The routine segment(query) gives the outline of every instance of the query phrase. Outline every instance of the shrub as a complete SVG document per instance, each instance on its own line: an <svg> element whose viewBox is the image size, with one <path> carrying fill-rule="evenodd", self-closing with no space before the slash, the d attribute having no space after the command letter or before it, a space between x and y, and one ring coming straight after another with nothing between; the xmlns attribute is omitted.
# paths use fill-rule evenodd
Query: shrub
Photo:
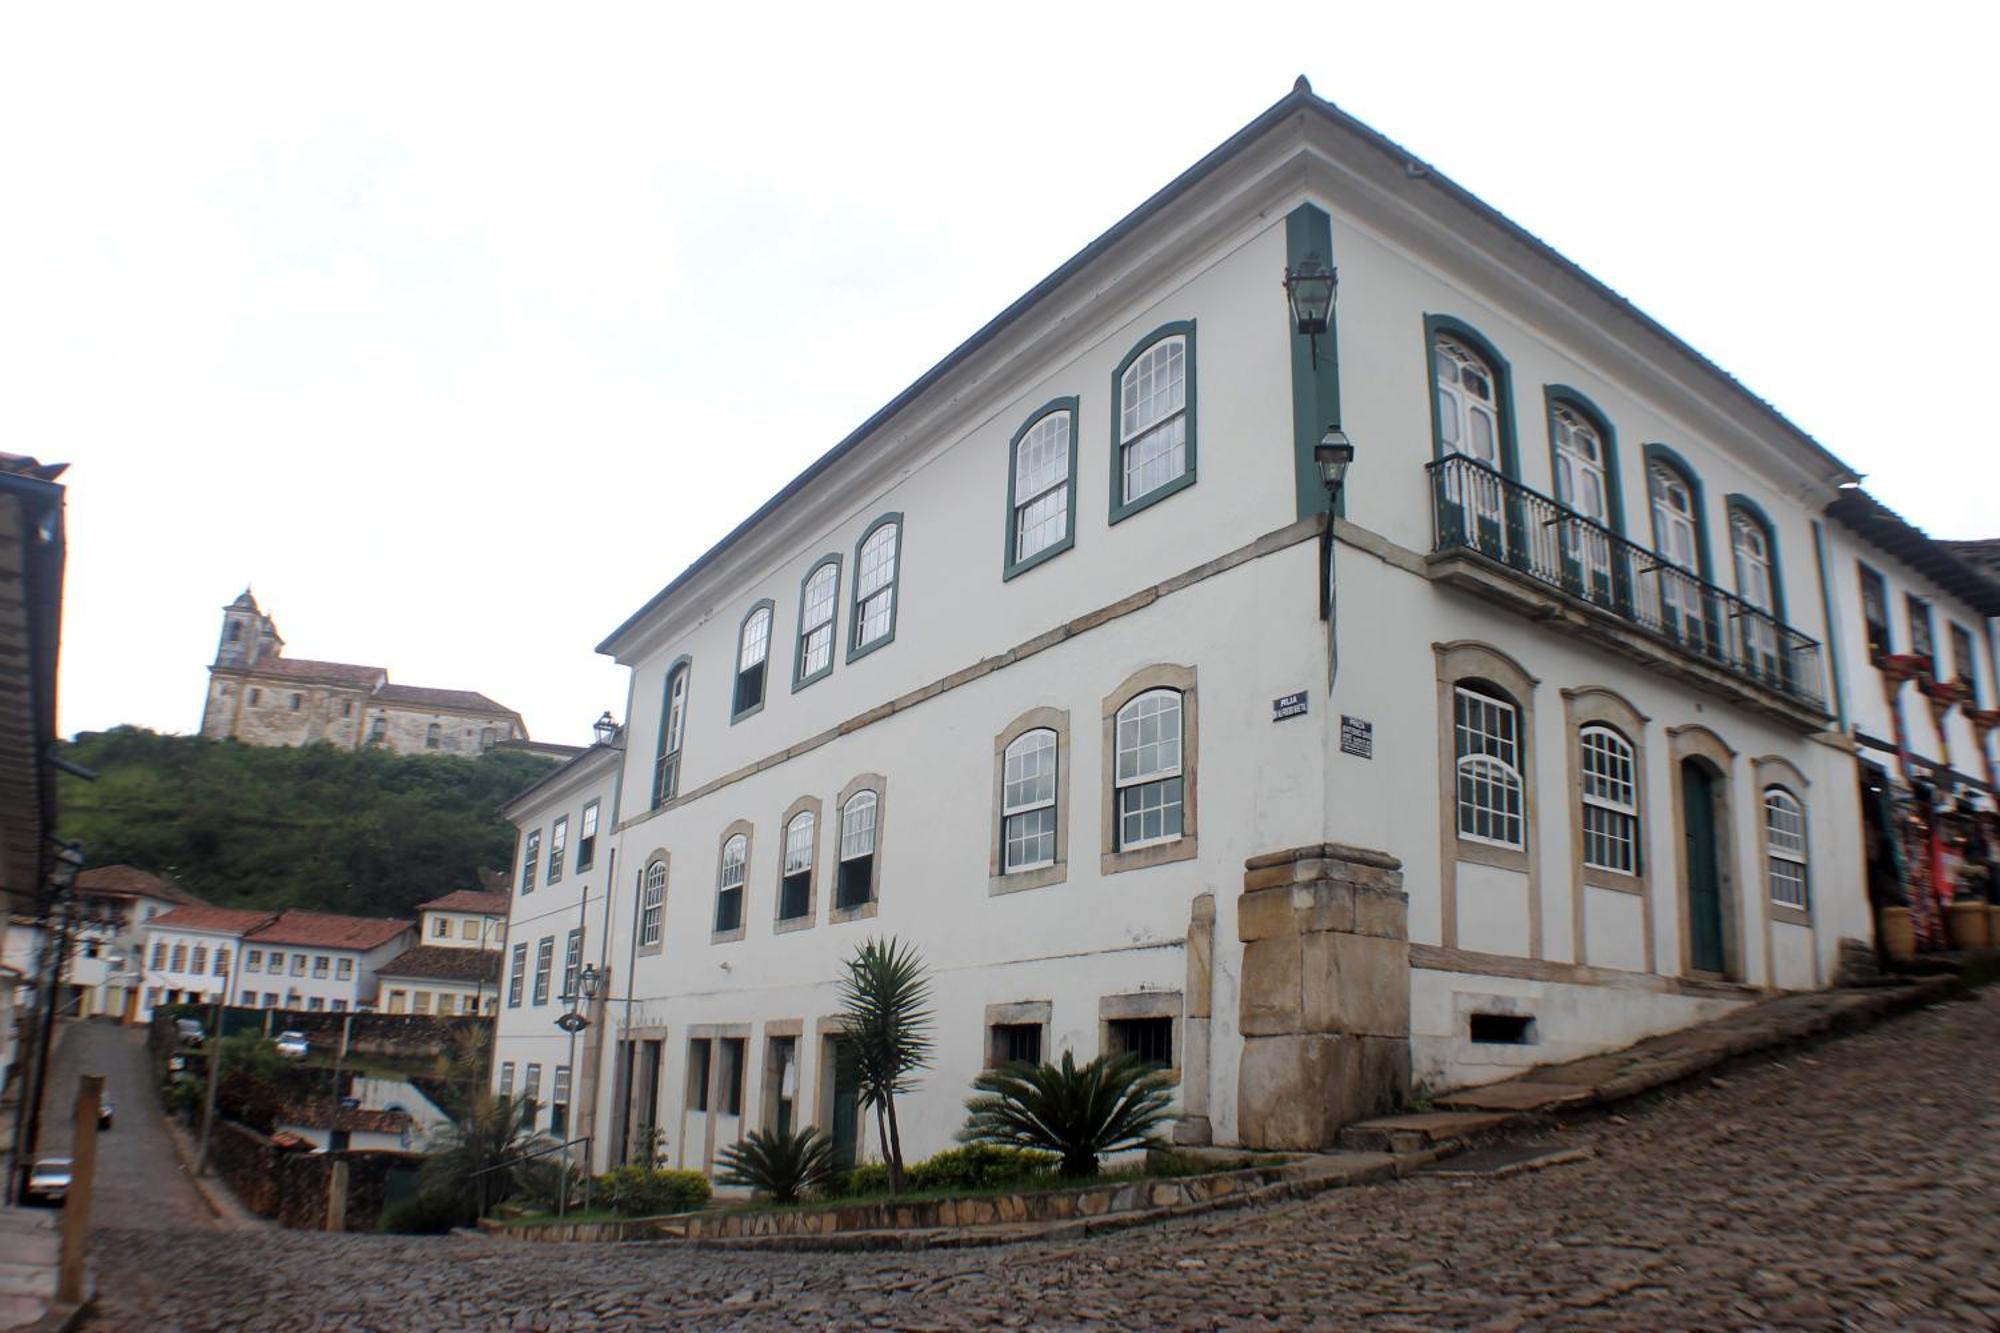
<svg viewBox="0 0 2000 1333"><path fill-rule="evenodd" d="M618 1167L595 1178L594 1191L602 1204L625 1217L653 1216L697 1210L708 1202L711 1192L708 1180L700 1172L683 1170L650 1170L643 1167L627 1165Z"/></svg>
<svg viewBox="0 0 2000 1333"><path fill-rule="evenodd" d="M1163 1072L1141 1063L1134 1055L1100 1056L1079 1069L1067 1050L1059 1066L1016 1063L983 1073L974 1080L975 1095L967 1101L968 1121L960 1140L1057 1152L1063 1176L1096 1176L1101 1155L1150 1145L1152 1132L1167 1118L1172 1083Z"/></svg>
<svg viewBox="0 0 2000 1333"><path fill-rule="evenodd" d="M858 1165L840 1178L830 1181L824 1192L830 1195L860 1197L886 1194L888 1190L888 1168L886 1164L877 1162Z"/></svg>
<svg viewBox="0 0 2000 1333"><path fill-rule="evenodd" d="M795 1203L804 1191L819 1188L836 1175L832 1141L816 1128L809 1126L799 1132L787 1134L752 1131L743 1142L725 1147L720 1154L721 1183L753 1187L780 1203Z"/></svg>
<svg viewBox="0 0 2000 1333"><path fill-rule="evenodd" d="M385 1207L378 1221L378 1231L405 1234L443 1234L462 1222L466 1211L463 1205L450 1197L434 1193L419 1193Z"/></svg>
<svg viewBox="0 0 2000 1333"><path fill-rule="evenodd" d="M909 1167L909 1185L912 1190L947 1190L982 1189L1011 1184L1051 1171L1058 1159L1052 1154L983 1143L973 1143L944 1151Z"/></svg>

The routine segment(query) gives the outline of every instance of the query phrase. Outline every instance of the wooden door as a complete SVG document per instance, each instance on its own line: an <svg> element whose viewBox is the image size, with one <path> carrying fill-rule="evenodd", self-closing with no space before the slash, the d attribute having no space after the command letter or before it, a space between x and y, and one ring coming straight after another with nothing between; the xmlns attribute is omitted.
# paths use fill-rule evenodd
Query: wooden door
<svg viewBox="0 0 2000 1333"><path fill-rule="evenodd" d="M1723 924L1714 783L1708 771L1696 760L1687 760L1682 763L1682 796L1690 938L1690 966L1696 970L1721 974L1725 971Z"/></svg>

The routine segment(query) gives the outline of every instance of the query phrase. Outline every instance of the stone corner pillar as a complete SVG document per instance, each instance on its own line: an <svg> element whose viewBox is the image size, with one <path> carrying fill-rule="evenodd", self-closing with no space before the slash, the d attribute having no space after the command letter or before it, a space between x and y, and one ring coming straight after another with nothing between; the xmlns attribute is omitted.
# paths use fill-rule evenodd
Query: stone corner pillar
<svg viewBox="0 0 2000 1333"><path fill-rule="evenodd" d="M1181 1088L1182 1114L1172 1125L1171 1139L1177 1145L1200 1146L1212 1143L1210 1112L1211 1080L1210 1048L1213 986L1213 941L1216 918L1215 894L1204 891L1193 899L1187 936Z"/></svg>
<svg viewBox="0 0 2000 1333"><path fill-rule="evenodd" d="M1243 1044L1237 1083L1239 1141L1247 1147L1282 1151L1332 1148L1342 1125L1392 1110L1407 1096L1410 1078L1407 902L1399 860L1387 853L1337 844L1316 844L1249 858L1237 910L1238 936L1244 946L1239 1021Z"/></svg>

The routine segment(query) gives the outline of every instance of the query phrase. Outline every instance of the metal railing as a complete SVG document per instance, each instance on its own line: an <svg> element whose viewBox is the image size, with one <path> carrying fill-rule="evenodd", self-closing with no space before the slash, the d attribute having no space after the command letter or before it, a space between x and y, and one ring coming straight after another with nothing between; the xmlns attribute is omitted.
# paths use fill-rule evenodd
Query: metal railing
<svg viewBox="0 0 2000 1333"><path fill-rule="evenodd" d="M1824 713L1819 643L1780 622L1775 616L1468 456L1450 455L1429 464L1435 552L1472 551L1520 575L1597 607L1691 657Z"/></svg>

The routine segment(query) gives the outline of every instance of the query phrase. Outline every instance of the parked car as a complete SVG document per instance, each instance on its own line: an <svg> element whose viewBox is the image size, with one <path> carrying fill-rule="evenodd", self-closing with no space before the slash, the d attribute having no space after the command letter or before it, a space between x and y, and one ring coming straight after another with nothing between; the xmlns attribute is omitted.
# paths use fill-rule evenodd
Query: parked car
<svg viewBox="0 0 2000 1333"><path fill-rule="evenodd" d="M31 1169L25 1192L25 1200L30 1203L38 1203L57 1208L64 1203L72 1178L73 1159L66 1156L51 1156L36 1160Z"/></svg>
<svg viewBox="0 0 2000 1333"><path fill-rule="evenodd" d="M309 1040L303 1032L296 1030L284 1030L276 1038L275 1044L279 1054L288 1058L302 1059L309 1053Z"/></svg>
<svg viewBox="0 0 2000 1333"><path fill-rule="evenodd" d="M181 1046L200 1046L205 1039L205 1031L200 1021L190 1018L175 1019L175 1027Z"/></svg>
<svg viewBox="0 0 2000 1333"><path fill-rule="evenodd" d="M113 1126L114 1105L110 1097L106 1095L100 1098L98 1117L98 1123L100 1131L109 1131Z"/></svg>

